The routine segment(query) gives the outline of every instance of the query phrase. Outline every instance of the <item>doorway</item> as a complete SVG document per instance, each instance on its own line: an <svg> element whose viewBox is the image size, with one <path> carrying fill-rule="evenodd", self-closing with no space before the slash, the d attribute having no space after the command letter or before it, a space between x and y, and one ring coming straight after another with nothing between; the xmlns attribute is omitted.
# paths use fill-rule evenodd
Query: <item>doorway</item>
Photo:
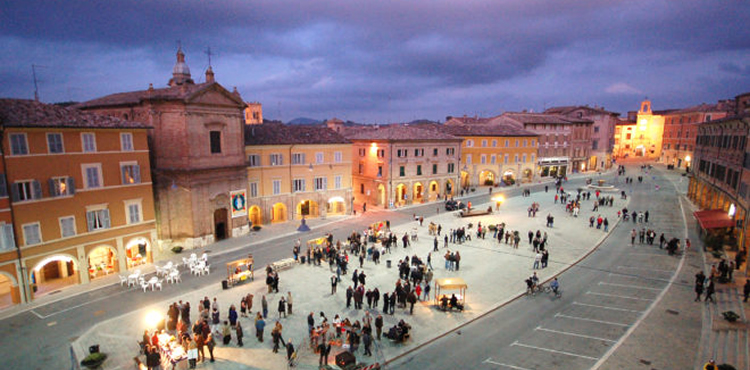
<svg viewBox="0 0 750 370"><path fill-rule="evenodd" d="M219 209L215 210L214 214L215 234L215 238L218 242L218 240L222 240L227 238L228 216L228 211L224 208Z"/></svg>

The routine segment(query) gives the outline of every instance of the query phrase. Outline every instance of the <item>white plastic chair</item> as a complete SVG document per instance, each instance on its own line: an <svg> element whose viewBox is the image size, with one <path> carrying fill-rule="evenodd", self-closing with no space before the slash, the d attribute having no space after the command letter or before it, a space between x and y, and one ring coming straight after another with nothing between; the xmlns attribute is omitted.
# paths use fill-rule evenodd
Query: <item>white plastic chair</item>
<svg viewBox="0 0 750 370"><path fill-rule="evenodd" d="M156 288L158 287L161 292L163 285L163 279L159 279L155 284L154 287Z"/></svg>
<svg viewBox="0 0 750 370"><path fill-rule="evenodd" d="M142 280L140 282L141 287L145 293L149 287L149 285L146 281Z"/></svg>
<svg viewBox="0 0 750 370"><path fill-rule="evenodd" d="M176 274L173 278L173 279L175 283L180 282L181 282L181 273Z"/></svg>
<svg viewBox="0 0 750 370"><path fill-rule="evenodd" d="M120 286L129 285L129 281L128 277L125 277L121 275L118 275L120 280Z"/></svg>
<svg viewBox="0 0 750 370"><path fill-rule="evenodd" d="M210 265L205 265L201 270L201 275L206 274L206 275L210 274Z"/></svg>
<svg viewBox="0 0 750 370"><path fill-rule="evenodd" d="M162 276L164 273L164 269L157 265L155 265L156 276Z"/></svg>

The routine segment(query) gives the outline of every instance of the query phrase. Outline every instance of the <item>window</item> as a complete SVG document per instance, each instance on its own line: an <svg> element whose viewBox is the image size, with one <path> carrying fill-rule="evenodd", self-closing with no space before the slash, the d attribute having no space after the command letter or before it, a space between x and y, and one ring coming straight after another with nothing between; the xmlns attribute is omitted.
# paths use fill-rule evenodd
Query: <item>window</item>
<svg viewBox="0 0 750 370"><path fill-rule="evenodd" d="M248 156L248 166L251 167L257 167L261 166L261 162L260 155L254 154L252 154Z"/></svg>
<svg viewBox="0 0 750 370"><path fill-rule="evenodd" d="M219 131L210 131L210 153L215 154L221 153L221 132Z"/></svg>
<svg viewBox="0 0 750 370"><path fill-rule="evenodd" d="M525 155L524 153L522 157L522 162L525 163L526 163L527 157L526 153Z"/></svg>
<svg viewBox="0 0 750 370"><path fill-rule="evenodd" d="M25 245L33 245L42 243L40 229L40 225L37 221L36 223L26 224L23 225L23 230Z"/></svg>
<svg viewBox="0 0 750 370"><path fill-rule="evenodd" d="M400 177L404 177L405 175L405 166L400 166L399 169L399 175Z"/></svg>
<svg viewBox="0 0 750 370"><path fill-rule="evenodd" d="M24 155L28 154L27 138L25 133L12 133L9 135L11 146L11 155Z"/></svg>
<svg viewBox="0 0 750 370"><path fill-rule="evenodd" d="M592 140L592 149L597 150L598 148L598 139L594 139L596 140Z"/></svg>
<svg viewBox="0 0 750 370"><path fill-rule="evenodd" d="M527 145L527 140L523 140L523 147L526 147Z"/></svg>
<svg viewBox="0 0 750 370"><path fill-rule="evenodd" d="M10 251L16 248L14 237L13 224L0 223L0 250L5 251Z"/></svg>
<svg viewBox="0 0 750 370"><path fill-rule="evenodd" d="M127 224L136 224L142 222L141 209L141 200L133 200L129 201L125 201L125 207Z"/></svg>
<svg viewBox="0 0 750 370"><path fill-rule="evenodd" d="M534 163L535 157L535 155L533 154L531 154L531 162Z"/></svg>
<svg viewBox="0 0 750 370"><path fill-rule="evenodd" d="M493 148L494 147L497 147L497 140L492 140L491 144Z"/></svg>
<svg viewBox="0 0 750 370"><path fill-rule="evenodd" d="M342 176L340 175L336 175L334 178L334 188L337 189L341 189L342 185Z"/></svg>
<svg viewBox="0 0 750 370"><path fill-rule="evenodd" d="M324 153L322 152L317 152L316 155L316 163L319 164L324 163Z"/></svg>
<svg viewBox="0 0 750 370"><path fill-rule="evenodd" d="M256 182L251 182L250 185L250 197L253 198L257 198L258 196L258 183Z"/></svg>
<svg viewBox="0 0 750 370"><path fill-rule="evenodd" d="M378 168L377 177L382 177L383 173L383 167L382 165L378 165Z"/></svg>
<svg viewBox="0 0 750 370"><path fill-rule="evenodd" d="M519 147L519 140L515 140L515 147Z"/></svg>
<svg viewBox="0 0 750 370"><path fill-rule="evenodd" d="M466 147L473 147L473 140L467 140L466 143Z"/></svg>
<svg viewBox="0 0 750 370"><path fill-rule="evenodd" d="M467 154L466 157L466 164L471 164L472 162L472 156L471 154Z"/></svg>
<svg viewBox="0 0 750 370"><path fill-rule="evenodd" d="M325 177L318 177L314 179L315 183L314 185L316 191L327 190L327 178Z"/></svg>
<svg viewBox="0 0 750 370"><path fill-rule="evenodd" d="M140 169L139 165L131 163L121 163L122 184L126 185L131 184L137 184L141 182L140 173Z"/></svg>
<svg viewBox="0 0 750 370"><path fill-rule="evenodd" d="M105 208L89 210L86 212L87 219L88 232L104 229L110 229L110 223L109 210Z"/></svg>
<svg viewBox="0 0 750 370"><path fill-rule="evenodd" d="M49 184L50 196L55 197L59 196L74 195L75 191L74 181L72 177L54 177L49 180Z"/></svg>
<svg viewBox="0 0 750 370"><path fill-rule="evenodd" d="M434 148L433 151L433 156L438 156L438 148Z"/></svg>
<svg viewBox="0 0 750 370"><path fill-rule="evenodd" d="M132 151L134 150L133 141L133 137L132 133L122 133L120 134L121 146L121 150L124 151Z"/></svg>
<svg viewBox="0 0 750 370"><path fill-rule="evenodd" d="M281 193L281 180L273 180L272 185L272 187L273 195L277 195Z"/></svg>
<svg viewBox="0 0 750 370"><path fill-rule="evenodd" d="M83 152L96 152L96 143L95 134L93 133L83 133L81 134L82 144L82 148Z"/></svg>
<svg viewBox="0 0 750 370"><path fill-rule="evenodd" d="M486 164L486 162L487 158L485 154L481 155L480 159L480 163L482 164Z"/></svg>
<svg viewBox="0 0 750 370"><path fill-rule="evenodd" d="M432 167L432 174L437 174L438 166L437 164L433 164Z"/></svg>
<svg viewBox="0 0 750 370"><path fill-rule="evenodd" d="M491 155L490 159L490 163L492 164L496 164L496 155Z"/></svg>
<svg viewBox="0 0 750 370"><path fill-rule="evenodd" d="M414 151L414 155L415 157L419 157L424 156L424 149L415 149Z"/></svg>
<svg viewBox="0 0 750 370"><path fill-rule="evenodd" d="M305 180L303 179L294 179L293 182L293 192L301 192L305 191Z"/></svg>
<svg viewBox="0 0 750 370"><path fill-rule="evenodd" d="M363 163L359 163L358 168L358 172L359 174L363 174L363 171L364 167Z"/></svg>
<svg viewBox="0 0 750 370"><path fill-rule="evenodd" d="M7 189L7 180L5 174L0 174L0 198L3 198L8 196ZM0 242L2 242L1 238Z"/></svg>
<svg viewBox="0 0 750 370"><path fill-rule="evenodd" d="M23 181L15 182L11 188L12 192L13 201L23 201L35 199L41 199L42 197L41 187L38 181L34 180L29 180L27 181Z"/></svg>
<svg viewBox="0 0 750 370"><path fill-rule="evenodd" d="M509 140L505 140L505 144L504 142L505 146L504 144L505 147L509 147Z"/></svg>
<svg viewBox="0 0 750 370"><path fill-rule="evenodd" d="M504 159L504 164L508 164L509 159L509 155L507 154L505 154Z"/></svg>
<svg viewBox="0 0 750 370"><path fill-rule="evenodd" d="M341 163L342 161L342 153L341 151L337 151L335 152L334 153L334 163Z"/></svg>
<svg viewBox="0 0 750 370"><path fill-rule="evenodd" d="M48 153L64 153L63 144L63 139L61 133L47 133L47 137Z"/></svg>
<svg viewBox="0 0 750 370"><path fill-rule="evenodd" d="M626 140L630 140L631 138L632 133L631 135L631 133L627 133L626 136Z"/></svg>
<svg viewBox="0 0 750 370"><path fill-rule="evenodd" d="M418 177L420 175L422 175L422 167L421 165L417 165L417 173Z"/></svg>
<svg viewBox="0 0 750 370"><path fill-rule="evenodd" d="M98 188L102 186L101 171L101 164L83 164L82 167L83 171L83 175L85 188Z"/></svg>
<svg viewBox="0 0 750 370"><path fill-rule="evenodd" d="M385 151L384 149L380 149L379 151L378 149L378 157L383 158L385 157Z"/></svg>
<svg viewBox="0 0 750 370"><path fill-rule="evenodd" d="M271 167L272 166L279 166L283 165L283 155L281 154L270 154L269 158Z"/></svg>
<svg viewBox="0 0 750 370"><path fill-rule="evenodd" d="M446 156L453 156L455 153L455 148L446 148Z"/></svg>
<svg viewBox="0 0 750 370"><path fill-rule="evenodd" d="M360 148L358 151L360 157L364 157L366 152L367 151L363 148Z"/></svg>
<svg viewBox="0 0 750 370"><path fill-rule="evenodd" d="M517 153L514 157L514 163L518 163L519 161L519 157Z"/></svg>
<svg viewBox="0 0 750 370"><path fill-rule="evenodd" d="M360 184L360 193L363 194L364 194L365 190L364 192L365 189L364 184Z"/></svg>
<svg viewBox="0 0 750 370"><path fill-rule="evenodd" d="M293 153L292 155L291 164L294 165L305 164L305 154L303 153Z"/></svg>
<svg viewBox="0 0 750 370"><path fill-rule="evenodd" d="M481 146L483 147L487 147L487 140L482 140L481 142Z"/></svg>
<svg viewBox="0 0 750 370"><path fill-rule="evenodd" d="M600 131L600 127L599 126L595 126L593 131L595 132L593 133L598 133Z"/></svg>
<svg viewBox="0 0 750 370"><path fill-rule="evenodd" d="M453 163L449 163L447 167L447 172L450 173L454 173L455 169L455 164Z"/></svg>

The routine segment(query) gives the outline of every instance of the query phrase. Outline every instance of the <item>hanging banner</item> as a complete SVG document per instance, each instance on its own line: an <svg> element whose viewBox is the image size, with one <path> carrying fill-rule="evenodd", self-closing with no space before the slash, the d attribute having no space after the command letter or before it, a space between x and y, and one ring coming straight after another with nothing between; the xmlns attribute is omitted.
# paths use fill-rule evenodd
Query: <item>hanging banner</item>
<svg viewBox="0 0 750 370"><path fill-rule="evenodd" d="M239 190L230 192L231 204L232 218L238 217L247 216L246 193L246 189Z"/></svg>

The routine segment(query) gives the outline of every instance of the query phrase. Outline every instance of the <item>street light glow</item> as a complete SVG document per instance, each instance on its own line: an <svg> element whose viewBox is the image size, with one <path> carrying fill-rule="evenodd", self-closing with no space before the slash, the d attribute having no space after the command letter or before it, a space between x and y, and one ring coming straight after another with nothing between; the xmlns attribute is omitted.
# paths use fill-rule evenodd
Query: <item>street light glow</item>
<svg viewBox="0 0 750 370"><path fill-rule="evenodd" d="M156 328L161 320L162 320L162 318L161 314L154 310L153 310L149 312L148 312L145 317L145 322L148 328Z"/></svg>

